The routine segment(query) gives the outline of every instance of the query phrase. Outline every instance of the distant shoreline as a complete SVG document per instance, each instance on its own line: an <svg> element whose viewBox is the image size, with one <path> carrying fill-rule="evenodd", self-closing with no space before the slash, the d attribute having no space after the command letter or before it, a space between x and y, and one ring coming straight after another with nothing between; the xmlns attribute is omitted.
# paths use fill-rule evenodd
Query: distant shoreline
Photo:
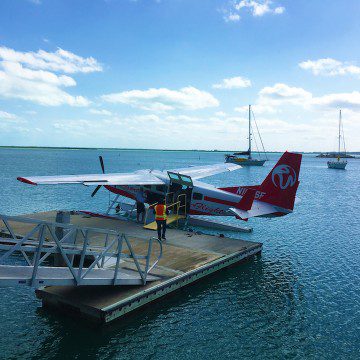
<svg viewBox="0 0 360 360"><path fill-rule="evenodd" d="M103 148L81 147L57 147L35 146L0 146L0 149L20 149L27 150L25 149L40 150L101 150L124 151L153 151L176 152L208 152L231 153L237 150L209 150L193 149L189 150L173 149L158 149L136 148ZM318 154L323 153L320 151L295 151L303 154ZM355 155L360 155L360 151L355 151L346 153L350 154ZM266 153L281 153L284 151L268 151Z"/></svg>

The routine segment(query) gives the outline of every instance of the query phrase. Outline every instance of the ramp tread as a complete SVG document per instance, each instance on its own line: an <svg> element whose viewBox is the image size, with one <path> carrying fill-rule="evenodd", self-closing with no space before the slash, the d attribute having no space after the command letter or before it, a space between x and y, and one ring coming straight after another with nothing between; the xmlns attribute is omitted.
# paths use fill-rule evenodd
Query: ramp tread
<svg viewBox="0 0 360 360"><path fill-rule="evenodd" d="M168 225L178 220L183 219L186 217L183 215L170 214L169 216L168 214L166 221L167 225ZM157 230L157 226L156 221L154 221L144 226L143 227L144 229Z"/></svg>

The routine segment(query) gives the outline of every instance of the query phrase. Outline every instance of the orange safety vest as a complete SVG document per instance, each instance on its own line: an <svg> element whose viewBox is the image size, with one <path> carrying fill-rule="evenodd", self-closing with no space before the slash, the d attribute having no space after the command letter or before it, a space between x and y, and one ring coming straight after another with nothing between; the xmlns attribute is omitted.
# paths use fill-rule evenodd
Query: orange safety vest
<svg viewBox="0 0 360 360"><path fill-rule="evenodd" d="M155 220L166 220L167 216L166 211L166 205L159 204L155 206Z"/></svg>

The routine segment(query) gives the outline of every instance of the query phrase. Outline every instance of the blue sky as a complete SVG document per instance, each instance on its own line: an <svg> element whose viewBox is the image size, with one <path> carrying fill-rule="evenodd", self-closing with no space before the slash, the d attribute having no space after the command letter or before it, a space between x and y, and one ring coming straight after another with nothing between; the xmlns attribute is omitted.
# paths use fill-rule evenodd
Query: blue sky
<svg viewBox="0 0 360 360"><path fill-rule="evenodd" d="M0 1L0 117L1 145L158 148L173 149L246 149L246 105L252 104L267 150L335 150L338 110L342 109L348 150L360 150L360 21L360 2L356 0L341 1L235 0L103 0L82 1L30 0Z"/></svg>

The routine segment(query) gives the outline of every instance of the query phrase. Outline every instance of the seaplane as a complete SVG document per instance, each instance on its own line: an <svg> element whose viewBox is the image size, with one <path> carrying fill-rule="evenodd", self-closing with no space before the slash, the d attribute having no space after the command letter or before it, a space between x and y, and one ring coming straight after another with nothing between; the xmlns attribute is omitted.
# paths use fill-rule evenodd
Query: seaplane
<svg viewBox="0 0 360 360"><path fill-rule="evenodd" d="M245 221L254 217L280 217L293 212L296 194L299 184L299 177L302 155L297 153L285 152L264 180L260 185L246 186L241 185L225 187L216 187L199 180L220 173L241 169L240 165L229 163L224 163L167 170L152 170L148 169L140 170L130 173L106 173L103 158L99 157L102 173L94 174L18 177L17 179L23 183L35 185L76 184L96 187L92 194L93 197L98 191L102 187L119 197L120 196L134 200L138 192L142 190L145 194L150 208L161 198L165 198L174 216L169 216L168 222L191 216L203 215L210 216L233 216L237 219ZM106 213L107 216L111 208L119 207L115 199Z"/></svg>

